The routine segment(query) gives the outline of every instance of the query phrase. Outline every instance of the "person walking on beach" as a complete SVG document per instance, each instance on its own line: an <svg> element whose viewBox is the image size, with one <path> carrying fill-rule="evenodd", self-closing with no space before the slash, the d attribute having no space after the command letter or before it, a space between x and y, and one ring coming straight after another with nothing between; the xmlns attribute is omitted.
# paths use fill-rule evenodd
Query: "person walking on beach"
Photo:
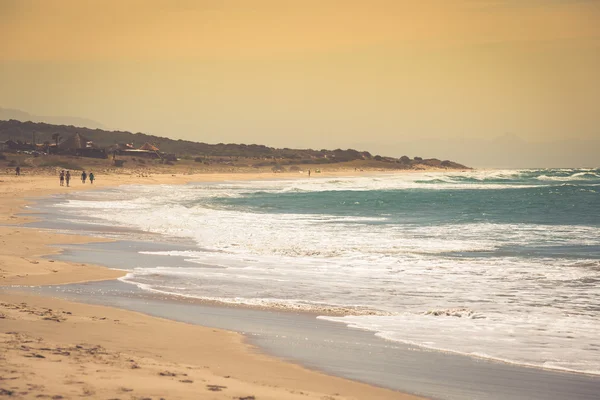
<svg viewBox="0 0 600 400"><path fill-rule="evenodd" d="M87 175L85 171L83 171L81 175L82 184L83 183L85 184L87 177Z"/></svg>
<svg viewBox="0 0 600 400"><path fill-rule="evenodd" d="M59 175L60 185L60 186L64 186L65 175L65 171L63 170L62 169Z"/></svg>
<svg viewBox="0 0 600 400"><path fill-rule="evenodd" d="M95 178L93 172L90 172L89 175L90 184L93 184Z"/></svg>
<svg viewBox="0 0 600 400"><path fill-rule="evenodd" d="M16 176L20 176L20 166L18 166L15 168Z"/></svg>
<svg viewBox="0 0 600 400"><path fill-rule="evenodd" d="M69 188L69 184L71 176L69 171L66 171L65 178L67 188L68 186Z"/></svg>
<svg viewBox="0 0 600 400"><path fill-rule="evenodd" d="M308 177L312 176L311 175L311 171L312 170L308 169Z"/></svg>

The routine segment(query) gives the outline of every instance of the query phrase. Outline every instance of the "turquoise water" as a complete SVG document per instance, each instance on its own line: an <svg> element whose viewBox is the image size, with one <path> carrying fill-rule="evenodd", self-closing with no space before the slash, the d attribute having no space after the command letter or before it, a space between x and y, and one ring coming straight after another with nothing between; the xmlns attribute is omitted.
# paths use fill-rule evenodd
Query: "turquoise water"
<svg viewBox="0 0 600 400"><path fill-rule="evenodd" d="M457 175L446 179L422 179L414 181L421 187L414 188L349 190L297 191L283 193L262 191L247 193L243 196L232 198L228 197L213 199L216 204L258 213L305 214L317 214L366 217L380 217L384 219L363 223L432 225L439 224L499 223L559 225L563 224L576 225L600 226L599 196L600 192L600 170L581 171L563 170L552 171L542 170L515 174L510 177L495 177L479 179ZM471 190L470 185L477 187Z"/></svg>

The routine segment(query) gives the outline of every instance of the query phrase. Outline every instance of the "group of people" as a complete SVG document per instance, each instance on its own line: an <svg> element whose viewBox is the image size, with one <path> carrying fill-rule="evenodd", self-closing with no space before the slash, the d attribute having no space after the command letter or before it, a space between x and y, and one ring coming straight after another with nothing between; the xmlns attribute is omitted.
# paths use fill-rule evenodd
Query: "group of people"
<svg viewBox="0 0 600 400"><path fill-rule="evenodd" d="M60 182L60 186L64 186L66 182L66 186L69 187L70 183L71 177L70 171L61 170L60 174L59 175ZM90 182L92 185L95 179L93 172L89 172L89 176L84 170L81 175L81 179L83 184L85 184L88 177Z"/></svg>
<svg viewBox="0 0 600 400"><path fill-rule="evenodd" d="M90 172L88 176L84 170L81 175L81 179L84 184L86 183L86 179L89 178L90 183L93 184L95 178L93 172Z"/></svg>

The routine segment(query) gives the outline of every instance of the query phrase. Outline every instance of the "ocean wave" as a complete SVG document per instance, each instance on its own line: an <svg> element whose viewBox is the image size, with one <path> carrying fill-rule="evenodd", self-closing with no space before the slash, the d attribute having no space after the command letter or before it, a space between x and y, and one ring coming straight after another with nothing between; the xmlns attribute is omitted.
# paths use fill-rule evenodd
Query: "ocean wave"
<svg viewBox="0 0 600 400"><path fill-rule="evenodd" d="M579 181L592 180L596 180L600 179L600 175L596 174L588 174L590 173L585 174L576 174L568 176L555 176L541 175L537 177L538 180L543 181L563 181L561 182L570 181Z"/></svg>
<svg viewBox="0 0 600 400"><path fill-rule="evenodd" d="M83 214L111 227L126 227L154 233L157 244L165 236L188 239L189 251L160 251L142 252L172 267L136 269L121 280L149 291L220 303L351 316L341 321L390 339L459 352L543 365L546 350L554 356L553 364L568 367L582 360L587 366L600 365L593 352L587 352L580 343L595 343L598 312L595 283L599 276L598 260L593 257L600 241L600 221L595 213L599 199L592 193L582 193L579 189L599 184L595 180L544 182L539 176L571 177L582 170L523 170L456 173L420 173L397 176L236 183L154 187L127 187L116 193L72 194L59 211L61 217L74 218ZM540 190L512 191L516 188L540 188ZM436 192L428 189L460 189Z"/></svg>
<svg viewBox="0 0 600 400"><path fill-rule="evenodd" d="M349 306L335 305L317 302L312 302L304 300L289 300L262 298L226 298L183 293L181 291L185 287L179 287L161 286L158 288L151 284L139 282L135 281L135 273L130 273L125 276L117 279L122 282L134 285L139 288L146 291L169 296L191 299L202 302L273 310L286 311L303 312L331 316L379 316L392 315L392 313L376 309L359 306Z"/></svg>
<svg viewBox="0 0 600 400"><path fill-rule="evenodd" d="M593 319L584 320L580 327L580 333L570 340L573 334L569 331L559 333L553 331L565 329L555 321L513 317L505 315L482 319L460 318L455 316L431 318L431 314L423 313L421 315L404 313L390 316L320 316L319 319L344 324L351 328L374 332L376 336L392 341L427 349L497 361L518 365L540 368L600 375L600 354L586 351L587 343L598 343ZM518 333L524 329L524 324L529 324L534 333L524 340ZM552 343L558 342L566 347L561 351L547 347ZM566 317L561 317L558 321L563 322Z"/></svg>

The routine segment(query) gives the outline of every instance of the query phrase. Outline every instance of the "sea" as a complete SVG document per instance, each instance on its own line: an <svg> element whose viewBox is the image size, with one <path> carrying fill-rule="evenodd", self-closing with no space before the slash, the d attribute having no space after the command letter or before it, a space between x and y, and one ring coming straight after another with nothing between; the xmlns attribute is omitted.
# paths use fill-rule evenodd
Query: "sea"
<svg viewBox="0 0 600 400"><path fill-rule="evenodd" d="M311 313L321 319L368 331L382 338L424 348L528 366L600 375L600 169L533 169L529 170L486 170L431 172L384 173L352 177L304 176L292 179L211 182L182 185L132 185L57 196L51 206L66 221L85 220L94 225L148 233L145 239L154 242L156 251L142 251L143 255L157 258L155 266L131 268L122 281L150 292L230 304ZM160 243L179 239L185 247L175 250Z"/></svg>

